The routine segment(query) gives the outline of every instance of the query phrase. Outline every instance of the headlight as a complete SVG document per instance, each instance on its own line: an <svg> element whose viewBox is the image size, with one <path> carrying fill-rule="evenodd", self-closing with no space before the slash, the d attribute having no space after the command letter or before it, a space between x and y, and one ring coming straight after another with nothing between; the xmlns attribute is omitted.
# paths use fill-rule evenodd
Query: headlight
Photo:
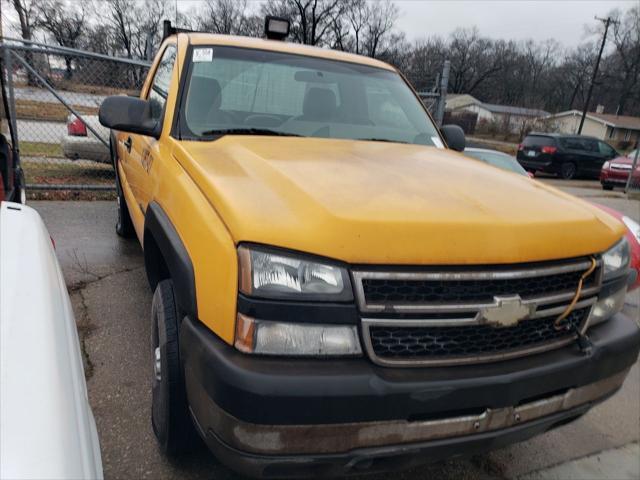
<svg viewBox="0 0 640 480"><path fill-rule="evenodd" d="M630 248L627 239L623 238L623 239L602 255L603 267L603 280L606 281L626 274L630 263Z"/></svg>
<svg viewBox="0 0 640 480"><path fill-rule="evenodd" d="M608 170L610 167L610 162L608 161L604 163L602 167L602 170Z"/></svg>
<svg viewBox="0 0 640 480"><path fill-rule="evenodd" d="M352 301L353 296L348 274L346 269L328 262L307 258L291 253L254 247L240 246L238 250L240 273L239 291L247 295L268 298L296 300L337 301Z"/></svg>
<svg viewBox="0 0 640 480"><path fill-rule="evenodd" d="M627 227L639 243L640 243L640 224L639 224L632 219L626 216L622 216L622 220Z"/></svg>
<svg viewBox="0 0 640 480"><path fill-rule="evenodd" d="M246 353L268 355L305 356L350 356L361 355L362 352L356 326L352 325L327 325L296 323L286 323L257 320L238 313L236 327L235 347L239 350Z"/></svg>

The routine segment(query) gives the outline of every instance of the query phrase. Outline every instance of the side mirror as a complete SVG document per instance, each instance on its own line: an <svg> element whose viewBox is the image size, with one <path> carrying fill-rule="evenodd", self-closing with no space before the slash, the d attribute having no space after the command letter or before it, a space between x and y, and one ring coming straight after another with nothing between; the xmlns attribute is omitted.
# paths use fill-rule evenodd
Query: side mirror
<svg viewBox="0 0 640 480"><path fill-rule="evenodd" d="M159 138L160 131L158 122L152 118L151 111L151 106L149 102L141 99L124 96L112 96L106 98L102 103L99 109L99 120L102 125L115 130Z"/></svg>
<svg viewBox="0 0 640 480"><path fill-rule="evenodd" d="M465 149L466 145L465 134L461 127L457 125L444 125L439 129L444 138L446 142L448 147L453 150L461 152Z"/></svg>

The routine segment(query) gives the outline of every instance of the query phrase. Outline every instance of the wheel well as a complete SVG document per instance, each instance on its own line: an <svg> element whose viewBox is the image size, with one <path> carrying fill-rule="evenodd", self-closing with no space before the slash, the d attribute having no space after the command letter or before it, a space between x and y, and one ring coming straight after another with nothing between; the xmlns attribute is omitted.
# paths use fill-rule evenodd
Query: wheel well
<svg viewBox="0 0 640 480"><path fill-rule="evenodd" d="M155 239L150 231L146 230L144 233L144 257L145 267L149 284L153 292L160 281L171 278L170 272L166 262Z"/></svg>

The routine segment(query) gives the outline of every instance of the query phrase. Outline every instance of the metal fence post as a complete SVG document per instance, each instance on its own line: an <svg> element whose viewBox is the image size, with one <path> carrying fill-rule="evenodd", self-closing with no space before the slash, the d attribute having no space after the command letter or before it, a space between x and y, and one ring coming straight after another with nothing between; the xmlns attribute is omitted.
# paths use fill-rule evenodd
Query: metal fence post
<svg viewBox="0 0 640 480"><path fill-rule="evenodd" d="M624 193L628 194L629 190L632 180L633 175L638 164L638 160L640 151L640 141L637 141L636 144L635 154L631 169L625 186Z"/></svg>
<svg viewBox="0 0 640 480"><path fill-rule="evenodd" d="M443 121L446 105L446 100L450 68L450 61L445 59L442 75L440 80L439 97L437 106L436 117L437 126L441 126Z"/></svg>
<svg viewBox="0 0 640 480"><path fill-rule="evenodd" d="M11 54L10 50L6 46L3 49L5 67L7 74L7 82L9 99L10 119L15 137L13 140L14 144L13 146L15 150L19 152L19 137L17 127L17 122L16 117L17 117L14 92L13 69Z"/></svg>

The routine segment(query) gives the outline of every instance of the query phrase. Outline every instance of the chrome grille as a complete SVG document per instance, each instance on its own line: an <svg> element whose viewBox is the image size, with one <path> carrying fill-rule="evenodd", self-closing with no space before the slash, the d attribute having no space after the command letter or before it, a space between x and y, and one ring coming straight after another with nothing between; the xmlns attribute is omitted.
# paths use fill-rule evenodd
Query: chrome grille
<svg viewBox="0 0 640 480"><path fill-rule="evenodd" d="M519 357L523 349L528 349L532 353L540 347L546 349L550 342L565 344L575 339L575 329L580 329L591 308L583 308L572 312L566 320L561 331L553 327L556 316L525 320L510 328L496 328L489 325L472 325L456 327L421 327L369 326L372 350L378 358L415 361L425 358L438 360L448 363L468 362L481 357L485 361L509 358L514 351Z"/></svg>
<svg viewBox="0 0 640 480"><path fill-rule="evenodd" d="M553 294L574 289L583 271L573 271L551 275L528 278L494 279L479 281L440 279L425 279L421 280L403 279L362 279L362 285L365 299L367 303L381 304L385 305L397 303L425 303L480 302L491 303L495 295L509 295L516 292L524 299L537 296ZM595 277L590 277L585 283L584 287L589 288L595 286Z"/></svg>
<svg viewBox="0 0 640 480"><path fill-rule="evenodd" d="M575 330L558 332L550 325L566 308L574 296L580 276L592 265L588 258L568 261L539 264L500 266L488 268L469 267L465 270L451 267L421 271L410 269L391 271L356 269L353 273L354 283L359 310L363 315L362 322L365 347L374 362L385 365L443 365L486 362L526 355L566 345L576 337ZM589 312L596 301L601 283L601 267L599 261L597 268L585 281L581 295L569 320L573 327L583 332L587 328Z"/></svg>

